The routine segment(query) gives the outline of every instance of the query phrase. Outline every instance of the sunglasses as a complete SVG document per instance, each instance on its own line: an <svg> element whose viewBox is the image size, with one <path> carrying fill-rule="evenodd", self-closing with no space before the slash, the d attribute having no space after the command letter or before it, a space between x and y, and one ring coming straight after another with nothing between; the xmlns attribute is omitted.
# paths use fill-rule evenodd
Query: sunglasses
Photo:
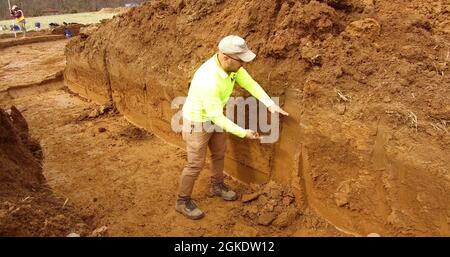
<svg viewBox="0 0 450 257"><path fill-rule="evenodd" d="M227 56L229 58L241 63L243 63L243 61L239 59L234 58L229 55L224 55Z"/></svg>

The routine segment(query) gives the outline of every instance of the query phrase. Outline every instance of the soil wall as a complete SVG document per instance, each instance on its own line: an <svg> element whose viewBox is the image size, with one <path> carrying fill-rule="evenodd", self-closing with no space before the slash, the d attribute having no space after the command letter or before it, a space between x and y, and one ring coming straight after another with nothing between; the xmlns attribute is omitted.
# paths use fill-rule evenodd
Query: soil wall
<svg viewBox="0 0 450 257"><path fill-rule="evenodd" d="M176 111L170 105L174 97L186 95L191 77L200 64L212 55L220 38L229 34L237 34L245 38L258 57L246 68L269 94L281 98L281 104L291 115L281 119L280 140L273 144L262 144L229 136L225 171L245 183L262 183L274 180L292 186L299 206L311 208L336 226L356 234L375 232L386 235L450 235L450 208L448 196L450 192L450 77L449 73L450 49L450 24L448 20L450 5L447 1L380 1L366 0L288 1L228 1L220 0L182 1L152 1L103 23L99 28L72 39L66 48L67 64L64 80L70 89L101 104L114 104L127 119L171 143L183 146L182 137L171 130L170 121ZM235 96L249 96L236 85Z"/></svg>

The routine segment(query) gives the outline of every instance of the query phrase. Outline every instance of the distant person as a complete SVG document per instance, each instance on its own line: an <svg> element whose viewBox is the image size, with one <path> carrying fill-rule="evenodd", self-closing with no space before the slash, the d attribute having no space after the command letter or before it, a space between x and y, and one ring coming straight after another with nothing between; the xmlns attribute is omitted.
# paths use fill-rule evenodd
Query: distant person
<svg viewBox="0 0 450 257"><path fill-rule="evenodd" d="M22 10L17 6L15 5L13 5L10 11L11 16L13 16L16 20L20 27L23 32L23 37L27 36L26 35L26 24L25 17Z"/></svg>
<svg viewBox="0 0 450 257"><path fill-rule="evenodd" d="M41 23L39 22L35 22L35 29L38 30L41 28Z"/></svg>
<svg viewBox="0 0 450 257"><path fill-rule="evenodd" d="M67 28L64 29L64 34L68 39L72 37L73 35L71 30Z"/></svg>
<svg viewBox="0 0 450 257"><path fill-rule="evenodd" d="M201 219L204 215L191 198L195 182L203 168L208 146L211 152L212 166L212 171L210 195L218 196L228 201L233 201L237 199L237 194L224 183L224 161L226 146L226 133L217 131L210 132L205 128L210 121L225 131L240 137L253 140L261 138L256 131L242 128L223 115L223 109L231 94L236 83L249 92L268 107L270 112L289 115L276 104L242 66L246 63L251 62L256 56L247 46L245 40L239 36L232 35L222 38L218 46L219 51L202 64L193 76L186 101L183 107L183 138L186 143L187 153L187 163L181 174L177 195L176 210L190 219Z"/></svg>

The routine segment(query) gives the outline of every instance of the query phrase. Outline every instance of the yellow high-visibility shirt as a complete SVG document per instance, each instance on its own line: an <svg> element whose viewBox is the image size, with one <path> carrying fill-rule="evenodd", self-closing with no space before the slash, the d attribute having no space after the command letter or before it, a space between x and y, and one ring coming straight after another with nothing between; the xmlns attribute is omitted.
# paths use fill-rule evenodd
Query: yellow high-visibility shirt
<svg viewBox="0 0 450 257"><path fill-rule="evenodd" d="M21 16L17 18L16 17L16 22L20 22L24 20L25 18L23 13L24 12L20 10L20 12Z"/></svg>
<svg viewBox="0 0 450 257"><path fill-rule="evenodd" d="M183 107L183 117L194 122L202 122L211 121L226 131L242 138L246 135L245 129L240 127L223 114L223 109L229 98L233 90L235 82L245 89L260 101L268 107L274 104L272 100L262 88L249 74L242 66L237 72L226 73L220 65L217 53L199 67L192 79L186 101Z"/></svg>
<svg viewBox="0 0 450 257"><path fill-rule="evenodd" d="M16 22L20 22L24 20L26 18L22 15L21 17L17 18L16 17Z"/></svg>

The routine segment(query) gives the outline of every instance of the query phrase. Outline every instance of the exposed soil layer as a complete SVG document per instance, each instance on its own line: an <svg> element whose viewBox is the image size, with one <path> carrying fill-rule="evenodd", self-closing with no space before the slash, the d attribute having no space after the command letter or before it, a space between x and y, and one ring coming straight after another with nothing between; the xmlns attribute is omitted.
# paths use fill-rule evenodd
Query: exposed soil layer
<svg viewBox="0 0 450 257"><path fill-rule="evenodd" d="M64 39L66 37L61 33L56 33L53 35L46 35L42 33L36 33L36 35L35 36L31 36L27 34L28 36L24 38L23 38L21 34L19 34L17 38L9 38L0 40L0 49L3 49L19 45L23 45L41 42L53 41L58 40Z"/></svg>
<svg viewBox="0 0 450 257"><path fill-rule="evenodd" d="M249 45L257 54L257 59L246 67L270 95L281 97L282 105L292 115L282 119L280 141L271 145L263 145L230 137L225 168L229 174L247 183L264 183L273 180L292 187L299 210L313 209L322 217L341 228L356 234L375 232L384 235L450 235L450 207L447 200L450 190L450 74L449 70L450 52L449 14L450 8L448 1L370 1L365 0L319 1L216 1L153 1L104 23L95 32L84 34L70 42L66 50L67 57L66 82L70 89L101 104L112 104L131 121L169 142L182 145L181 136L171 131L170 120L176 111L169 107L174 97L186 95L190 78L199 65L214 53L219 39L228 34L238 34L247 39ZM236 95L248 95L238 88Z"/></svg>

